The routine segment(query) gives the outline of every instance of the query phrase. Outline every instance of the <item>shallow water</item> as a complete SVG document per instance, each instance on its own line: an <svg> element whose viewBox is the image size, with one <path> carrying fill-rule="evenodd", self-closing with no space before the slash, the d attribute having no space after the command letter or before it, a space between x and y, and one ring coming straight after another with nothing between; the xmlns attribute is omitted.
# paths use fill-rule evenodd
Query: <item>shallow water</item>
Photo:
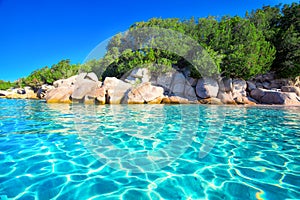
<svg viewBox="0 0 300 200"><path fill-rule="evenodd" d="M300 199L300 107L244 107L189 105L132 105L96 106L53 104L46 104L41 101L13 100L0 99L0 199L148 199Z"/></svg>

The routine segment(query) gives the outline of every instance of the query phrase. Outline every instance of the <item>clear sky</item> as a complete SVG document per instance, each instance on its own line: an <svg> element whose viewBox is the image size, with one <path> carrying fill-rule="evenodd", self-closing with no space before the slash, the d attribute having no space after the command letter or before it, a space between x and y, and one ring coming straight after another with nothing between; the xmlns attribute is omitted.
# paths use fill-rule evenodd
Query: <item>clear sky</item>
<svg viewBox="0 0 300 200"><path fill-rule="evenodd" d="M276 5L280 3L300 2L295 0L188 0L99 0L0 0L0 79L13 81L18 78L27 76L34 70L46 66L50 67L54 64L63 59L71 59L72 63L81 63L92 49L97 46L100 42L118 33L124 31L135 22L140 21L146 21L153 17L169 18L174 17L185 19L192 17L205 17L209 15L217 16L230 15L239 15L244 16L246 10L250 11L257 8L261 8L264 5Z"/></svg>

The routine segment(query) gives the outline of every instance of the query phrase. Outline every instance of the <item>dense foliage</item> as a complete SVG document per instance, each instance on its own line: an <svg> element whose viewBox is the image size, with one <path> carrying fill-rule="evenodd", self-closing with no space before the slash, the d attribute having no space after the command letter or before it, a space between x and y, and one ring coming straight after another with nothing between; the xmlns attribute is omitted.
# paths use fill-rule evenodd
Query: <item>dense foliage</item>
<svg viewBox="0 0 300 200"><path fill-rule="evenodd" d="M7 90L8 89L16 86L16 83L11 83L10 81L6 81L0 80L0 90Z"/></svg>
<svg viewBox="0 0 300 200"><path fill-rule="evenodd" d="M109 76L115 76L119 77L127 71L135 67L142 66L160 66L162 62L167 67L174 65L180 68L191 66L190 62L177 53L176 47L169 51L155 48L151 48L153 41L147 43L143 47L139 47L140 41L146 39L130 33L130 31L141 29L145 27L157 27L170 29L188 36L195 40L200 45L206 49L208 54L215 63L216 67L212 68L213 70L218 69L220 73L228 77L237 77L248 79L258 74L266 73L271 70L276 72L279 77L294 77L300 75L300 11L299 2L288 5L271 7L267 6L246 14L245 18L224 16L219 21L214 17L184 20L174 18L170 19L165 19L153 18L146 22L139 22L134 24L131 28L129 32L124 35L119 34L112 39L107 47L107 52L103 59L96 61L92 61L88 64L93 71L104 77ZM206 63L204 53L198 57L198 62ZM176 43L176 37L172 39L165 35L170 44ZM189 52L183 44L181 51ZM203 66L198 69L202 75ZM193 77L200 74L192 73Z"/></svg>
<svg viewBox="0 0 300 200"><path fill-rule="evenodd" d="M13 83L0 81L0 89L6 89L17 85L22 86L27 85L35 87L45 84L51 84L56 80L69 77L76 74L81 70L89 72L93 71L102 79L108 76L114 76L119 78L127 72L136 67L147 67L154 72L163 73L175 67L180 68L190 67L192 77L198 77L208 75L220 74L224 76L248 79L258 74L266 73L271 70L276 72L279 77L293 77L300 76L300 3L293 3L289 5L267 6L245 14L244 18L236 16L235 17L225 16L221 18L212 17L184 20L176 18L167 19L153 18L146 22L138 22L131 26L127 33L114 36L109 42L105 56L101 59L88 61L82 65L70 63L70 60L63 60L49 68L45 67L31 73L28 77L20 79L17 83ZM166 30L161 33L161 29ZM197 46L201 46L200 50Z"/></svg>
<svg viewBox="0 0 300 200"><path fill-rule="evenodd" d="M300 3L293 3L290 5L284 5L280 10L280 6L271 7L267 6L252 12L248 17L255 25L258 29L262 30L266 40L270 42L276 49L276 54L275 59L272 64L271 69L277 73L281 77L294 77L300 75Z"/></svg>
<svg viewBox="0 0 300 200"><path fill-rule="evenodd" d="M45 84L51 84L55 81L61 79L67 78L74 75L78 74L79 70L80 70L81 66L80 64L71 64L69 59L63 60L56 64L55 64L50 68L46 66L46 67L33 71L28 77L24 78L18 80L20 86L21 85L25 85L33 87L37 87L42 85Z"/></svg>

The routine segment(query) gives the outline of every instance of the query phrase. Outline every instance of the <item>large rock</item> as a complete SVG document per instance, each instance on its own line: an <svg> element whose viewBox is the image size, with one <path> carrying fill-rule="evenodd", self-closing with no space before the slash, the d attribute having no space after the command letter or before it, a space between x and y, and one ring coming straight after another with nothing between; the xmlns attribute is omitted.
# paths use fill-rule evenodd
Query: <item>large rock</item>
<svg viewBox="0 0 300 200"><path fill-rule="evenodd" d="M293 92L297 94L297 96L299 96L300 98L300 88L299 88L295 86L282 86L281 89L282 92Z"/></svg>
<svg viewBox="0 0 300 200"><path fill-rule="evenodd" d="M189 83L192 87L196 87L198 80L194 78L190 77L188 78L187 79Z"/></svg>
<svg viewBox="0 0 300 200"><path fill-rule="evenodd" d="M45 90L41 88L39 88L37 92L37 96L39 99L43 99L46 95L46 90Z"/></svg>
<svg viewBox="0 0 300 200"><path fill-rule="evenodd" d="M5 97L9 99L38 99L37 94L35 93L31 93L23 94L11 93L12 92L8 93Z"/></svg>
<svg viewBox="0 0 300 200"><path fill-rule="evenodd" d="M247 90L251 92L251 91L256 89L256 87L255 83L254 83L250 81L245 82L247 83Z"/></svg>
<svg viewBox="0 0 300 200"><path fill-rule="evenodd" d="M189 82L181 72L177 72L173 74L173 76L172 81L170 87L170 91L176 96L177 96L188 99L189 101L193 101L197 100L196 94L194 88L191 86Z"/></svg>
<svg viewBox="0 0 300 200"><path fill-rule="evenodd" d="M85 78L87 75L87 73L83 72L85 73L81 73L76 76L75 81L76 83L76 81L80 81L84 79L85 79Z"/></svg>
<svg viewBox="0 0 300 200"><path fill-rule="evenodd" d="M74 88L75 87L62 87L55 88L48 92L45 97L47 103L71 103L71 101L70 96L72 95Z"/></svg>
<svg viewBox="0 0 300 200"><path fill-rule="evenodd" d="M53 87L55 86L45 84L41 86L37 91L37 97L40 99L44 99L47 93L48 92L56 87Z"/></svg>
<svg viewBox="0 0 300 200"><path fill-rule="evenodd" d="M151 77L151 75L148 69L146 68L137 68L133 69L130 73L130 74L124 81L131 84L142 83L149 82Z"/></svg>
<svg viewBox="0 0 300 200"><path fill-rule="evenodd" d="M96 97L96 104L102 104L102 105L106 103L106 91L104 87L99 87L101 88L98 88L94 91L93 96L94 97Z"/></svg>
<svg viewBox="0 0 300 200"><path fill-rule="evenodd" d="M88 79L94 81L94 82L98 82L98 78L96 74L92 72L88 73L84 78L84 79Z"/></svg>
<svg viewBox="0 0 300 200"><path fill-rule="evenodd" d="M77 81L75 86L74 87L74 91L71 96L72 98L72 100L78 101L83 100L83 99L86 95L87 94L92 91L96 90L97 87L99 83L92 80L86 79L82 79L84 80Z"/></svg>
<svg viewBox="0 0 300 200"><path fill-rule="evenodd" d="M224 78L220 80L219 85L219 90L222 92L227 92L227 93L232 91L232 87L233 87L232 83L232 79L230 78Z"/></svg>
<svg viewBox="0 0 300 200"><path fill-rule="evenodd" d="M97 89L92 90L85 95L84 99L84 103L87 104L100 104L102 105L106 103L105 94L105 89L103 87L99 87L99 85L95 88Z"/></svg>
<svg viewBox="0 0 300 200"><path fill-rule="evenodd" d="M0 96L6 96L10 93L8 91L0 90Z"/></svg>
<svg viewBox="0 0 300 200"><path fill-rule="evenodd" d="M25 89L19 88L17 90L16 88L16 93L19 94L26 94L26 93Z"/></svg>
<svg viewBox="0 0 300 200"><path fill-rule="evenodd" d="M152 86L150 82L147 82L140 85L136 88L132 89L128 94L127 99L127 103L129 104L133 104L152 103L160 103L164 96L163 94L164 90L162 87Z"/></svg>
<svg viewBox="0 0 300 200"><path fill-rule="evenodd" d="M233 88L232 93L233 99L245 97L247 96L246 90L247 88L247 84L245 80L241 79L233 79L232 86L233 84Z"/></svg>
<svg viewBox="0 0 300 200"><path fill-rule="evenodd" d="M255 89L251 91L250 94L251 97L260 103L262 103L261 100L261 99L265 94L265 90L263 89Z"/></svg>
<svg viewBox="0 0 300 200"><path fill-rule="evenodd" d="M165 87L166 88L171 88L171 85L173 77L176 72L177 71L173 71L169 72L160 74L157 76L155 84L161 86Z"/></svg>
<svg viewBox="0 0 300 200"><path fill-rule="evenodd" d="M300 98L294 93L289 93L285 92L275 91L261 89L257 89L252 91L251 92L251 97L253 98L260 103L265 104L272 104L291 105L300 105Z"/></svg>
<svg viewBox="0 0 300 200"><path fill-rule="evenodd" d="M78 76L79 75L75 75L71 77L70 77L67 79L61 79L54 82L53 81L53 86L57 88L58 87L71 87L75 85L76 80Z"/></svg>
<svg viewBox="0 0 300 200"><path fill-rule="evenodd" d="M112 104L119 104L124 102L125 98L130 90L132 86L131 84L125 82L114 77L106 77L104 81L103 86L105 88L107 96L107 103Z"/></svg>
<svg viewBox="0 0 300 200"><path fill-rule="evenodd" d="M198 80L196 87L196 92L199 97L203 99L209 98L213 97L213 98L217 97L219 88L218 82L214 79L210 78L202 78Z"/></svg>
<svg viewBox="0 0 300 200"><path fill-rule="evenodd" d="M231 92L227 92L229 93L225 92L219 91L217 98L220 99L222 103L227 104L231 104L235 105L236 103L233 98L231 94Z"/></svg>
<svg viewBox="0 0 300 200"><path fill-rule="evenodd" d="M31 87L24 87L24 89L20 88L15 89L11 89L7 91L5 97L9 99L38 99L37 95ZM4 96L4 94L1 95Z"/></svg>
<svg viewBox="0 0 300 200"><path fill-rule="evenodd" d="M261 103L268 104L285 104L285 101L286 97L283 93L274 91L267 91L263 97L261 97Z"/></svg>
<svg viewBox="0 0 300 200"><path fill-rule="evenodd" d="M154 85L158 86L163 87L165 91L165 95L170 95L172 94L171 87L173 77L176 72L176 70L172 70L172 71L164 73L160 73L157 75L152 75L151 78L151 83Z"/></svg>

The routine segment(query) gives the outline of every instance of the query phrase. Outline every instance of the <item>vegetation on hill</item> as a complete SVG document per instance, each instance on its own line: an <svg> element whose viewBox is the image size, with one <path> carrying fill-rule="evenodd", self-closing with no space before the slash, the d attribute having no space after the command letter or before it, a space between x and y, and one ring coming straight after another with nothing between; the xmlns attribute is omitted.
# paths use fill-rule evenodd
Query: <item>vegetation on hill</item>
<svg viewBox="0 0 300 200"><path fill-rule="evenodd" d="M0 80L0 90L7 90L8 89L16 86L16 83L11 83L10 81L6 81Z"/></svg>
<svg viewBox="0 0 300 200"><path fill-rule="evenodd" d="M146 22L140 22L136 23L130 28L129 34L121 35L116 35L110 42L108 46L106 55L101 59L97 61L91 61L85 65L103 77L114 76L119 77L129 70L137 66L153 66L153 64L162 64L168 66L175 65L180 68L192 65L188 61L170 51L153 48L151 48L152 43L149 42L141 48L135 48L143 38L130 33L132 31L147 27L155 27L171 29L188 36L192 38L205 48L210 56L216 64L217 68L222 75L229 77L236 77L248 79L258 74L266 73L271 70L276 72L279 77L294 77L300 75L300 7L299 3L294 3L289 5L270 7L272 6L266 6L246 14L244 18L225 16L219 20L214 17L184 20L174 18L168 19L153 18ZM171 44L175 42L176 38L167 38ZM189 52L183 45L181 50ZM192 76L199 76L196 71ZM127 38L131 36L134 35L134 39Z"/></svg>
<svg viewBox="0 0 300 200"><path fill-rule="evenodd" d="M44 84L51 84L55 81L60 79L64 79L74 75L78 74L81 67L81 65L79 64L71 64L69 59L65 60L62 60L56 64L55 64L50 68L46 66L46 67L33 71L28 77L19 79L18 81L19 85L25 85L33 87L38 87Z"/></svg>
<svg viewBox="0 0 300 200"><path fill-rule="evenodd" d="M213 74L217 72L228 77L236 77L248 79L258 74L266 73L271 70L276 72L279 77L293 77L300 76L300 7L299 3L293 3L289 5L268 6L255 10L250 13L246 13L245 17L233 16L235 17L225 16L220 19L213 17L183 20L175 18L167 19L153 18L146 22L138 22L130 27L130 31L125 34L118 34L111 39L107 47L107 52L104 57L98 60L92 60L82 65L76 64L71 64L69 60L63 60L49 68L47 67L34 71L26 78L19 79L18 85L27 85L36 87L46 83L51 84L56 80L69 77L76 74L81 70L88 71L93 71L102 79L108 76L120 77L131 69L141 66L146 67L153 71L165 72L175 66L179 68L187 67L191 67L191 76L196 77L200 77L203 73L199 70L206 70L205 74ZM189 37L195 41L206 50L207 54L203 53L191 56L190 45L186 44L178 45L180 39L167 32L163 33L164 37L156 37L154 41L153 38L147 38L148 33L145 27L155 29L165 28ZM0 82L0 87L6 88L14 84L4 82ZM155 47L165 43L169 48L164 49ZM215 64L214 68L209 67L210 58ZM145 32L140 35L136 34L139 29ZM200 68L195 66L199 64ZM164 66L162 69L158 66Z"/></svg>

